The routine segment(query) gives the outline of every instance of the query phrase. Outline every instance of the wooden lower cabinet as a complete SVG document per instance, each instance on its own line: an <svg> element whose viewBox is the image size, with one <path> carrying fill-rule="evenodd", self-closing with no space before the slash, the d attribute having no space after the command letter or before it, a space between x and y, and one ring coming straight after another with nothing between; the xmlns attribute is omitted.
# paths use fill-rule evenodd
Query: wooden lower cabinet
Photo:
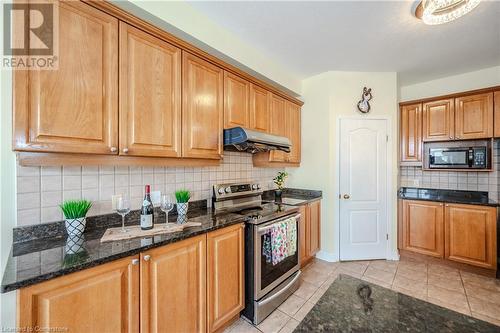
<svg viewBox="0 0 500 333"><path fill-rule="evenodd" d="M493 270L497 270L497 209L493 207L467 204L445 204L437 202L414 200L400 200L398 216L398 249L440 258L447 260Z"/></svg>
<svg viewBox="0 0 500 333"><path fill-rule="evenodd" d="M208 332L214 332L222 328L236 316L238 316L240 312L244 307L245 298L244 277L244 224L239 224L209 233L207 237L207 255L208 259L207 264L207 312Z"/></svg>
<svg viewBox="0 0 500 333"><path fill-rule="evenodd" d="M423 201L418 201L404 200L403 205L403 217L402 226L403 230L402 235L403 239L402 241L403 249L422 254L443 258L444 254L444 210L442 203Z"/></svg>
<svg viewBox="0 0 500 333"><path fill-rule="evenodd" d="M206 328L206 235L202 235L162 247L156 248L141 254L141 299L140 303L141 323L141 332L205 332Z"/></svg>
<svg viewBox="0 0 500 333"><path fill-rule="evenodd" d="M320 244L321 234L320 230L321 218L321 203L319 200L300 207L301 219L299 227L299 253L300 257L299 260L302 267L308 264L310 261L320 249Z"/></svg>
<svg viewBox="0 0 500 333"><path fill-rule="evenodd" d="M93 332L139 332L139 264L138 255L119 260L21 289L18 293L18 327L27 330L37 327L47 329L64 328L65 332L72 333L80 332L84 333Z"/></svg>
<svg viewBox="0 0 500 333"><path fill-rule="evenodd" d="M495 208L475 205L451 204L446 204L445 211L445 233L446 237L445 256L446 259L468 264L485 268L496 269L497 263L497 254L496 225L497 213Z"/></svg>

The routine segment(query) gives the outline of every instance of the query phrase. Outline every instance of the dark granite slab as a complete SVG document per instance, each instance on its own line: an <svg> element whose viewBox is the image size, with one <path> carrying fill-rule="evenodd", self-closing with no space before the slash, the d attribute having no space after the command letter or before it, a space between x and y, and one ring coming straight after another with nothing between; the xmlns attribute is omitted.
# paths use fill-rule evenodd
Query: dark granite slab
<svg viewBox="0 0 500 333"><path fill-rule="evenodd" d="M313 201L322 199L322 191L301 189L289 188L284 188L283 191L281 201L276 199L274 190L263 191L262 199L263 201L270 202L281 203L286 205L297 206L304 205Z"/></svg>
<svg viewBox="0 0 500 333"><path fill-rule="evenodd" d="M417 200L432 201L452 203L481 205L497 207L500 205L497 201L493 200L488 197L488 192L474 191L448 190L403 187L401 187L398 192L398 197L402 199Z"/></svg>
<svg viewBox="0 0 500 333"><path fill-rule="evenodd" d="M181 232L167 234L146 238L139 238L113 242L101 243L100 239L108 227L120 225L120 217L108 215L98 217L105 227L95 228L87 228L83 238L77 239L68 239L65 234L54 234L49 238L36 238L30 241L14 243L8 259L1 286L2 293L31 285L118 259L137 254L143 251L179 241L238 223L243 222L244 216L230 213L215 215L210 208L194 209L189 208L188 217L188 222L201 222L202 226L187 228ZM165 214L156 212L155 222L165 223ZM177 216L173 214L169 214L169 222L176 222ZM132 217L138 212L131 212L127 223L132 225Z"/></svg>
<svg viewBox="0 0 500 333"><path fill-rule="evenodd" d="M294 332L360 332L385 333L392 332L396 333L403 332L478 332L500 332L500 327L491 324L441 307L352 277L345 275L340 275L296 328Z"/></svg>

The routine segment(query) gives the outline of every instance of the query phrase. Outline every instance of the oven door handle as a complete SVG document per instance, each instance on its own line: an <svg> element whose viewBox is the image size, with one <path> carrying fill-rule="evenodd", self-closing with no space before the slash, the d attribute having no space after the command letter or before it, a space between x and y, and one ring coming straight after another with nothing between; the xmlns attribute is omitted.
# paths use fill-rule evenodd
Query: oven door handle
<svg viewBox="0 0 500 333"><path fill-rule="evenodd" d="M257 228L257 234L260 235L264 234L273 227L274 224L280 222L287 220L293 217L300 220L301 214L295 214L297 215L293 215L282 218L274 221L270 221L270 223L263 226Z"/></svg>

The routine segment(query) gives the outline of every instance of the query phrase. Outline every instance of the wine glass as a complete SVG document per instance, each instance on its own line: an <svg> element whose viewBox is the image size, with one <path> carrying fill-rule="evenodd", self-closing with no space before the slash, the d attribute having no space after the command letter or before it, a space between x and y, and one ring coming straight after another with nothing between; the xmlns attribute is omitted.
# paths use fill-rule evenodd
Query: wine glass
<svg viewBox="0 0 500 333"><path fill-rule="evenodd" d="M116 212L120 215L122 216L122 227L121 231L124 232L128 232L128 229L125 228L125 217L130 211L131 207L130 205L130 201L126 198L122 196L118 198L117 197L116 206Z"/></svg>
<svg viewBox="0 0 500 333"><path fill-rule="evenodd" d="M163 194L161 198L161 203L160 208L166 215L166 225L168 225L168 213L173 209L174 205L174 204L172 201L170 196L166 194Z"/></svg>

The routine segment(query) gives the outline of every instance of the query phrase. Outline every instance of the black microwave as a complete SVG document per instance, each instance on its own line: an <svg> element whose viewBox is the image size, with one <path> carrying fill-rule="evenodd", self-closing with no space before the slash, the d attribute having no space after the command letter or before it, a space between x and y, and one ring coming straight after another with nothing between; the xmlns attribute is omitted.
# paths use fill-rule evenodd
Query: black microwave
<svg viewBox="0 0 500 333"><path fill-rule="evenodd" d="M490 156L488 146L475 146L473 147L428 147L428 167L431 169L490 169Z"/></svg>

